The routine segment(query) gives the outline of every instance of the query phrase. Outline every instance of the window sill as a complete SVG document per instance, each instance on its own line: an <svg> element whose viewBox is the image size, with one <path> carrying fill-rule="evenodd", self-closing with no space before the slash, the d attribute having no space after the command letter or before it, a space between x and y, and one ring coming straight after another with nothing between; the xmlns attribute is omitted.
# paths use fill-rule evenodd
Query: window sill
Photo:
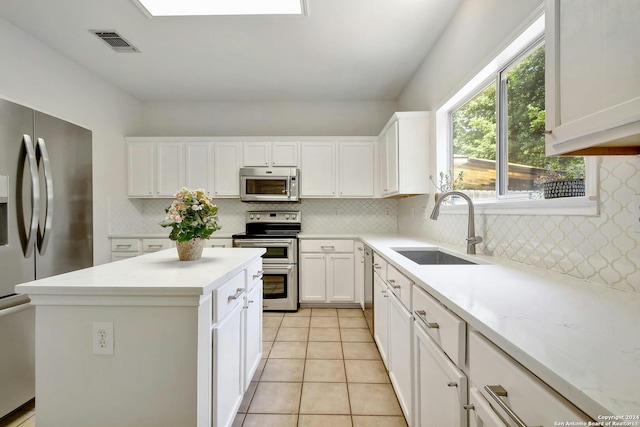
<svg viewBox="0 0 640 427"><path fill-rule="evenodd" d="M597 216L600 214L599 207L599 199L595 196L550 199L526 200L521 199L517 200L480 200L474 201L475 214L514 215L552 215L575 216ZM452 205L441 205L440 214L462 214L467 212L468 208L466 203L462 202Z"/></svg>

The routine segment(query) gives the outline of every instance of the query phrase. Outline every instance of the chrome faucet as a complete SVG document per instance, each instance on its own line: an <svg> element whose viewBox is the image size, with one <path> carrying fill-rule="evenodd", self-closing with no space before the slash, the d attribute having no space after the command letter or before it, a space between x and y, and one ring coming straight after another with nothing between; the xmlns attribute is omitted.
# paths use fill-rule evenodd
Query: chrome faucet
<svg viewBox="0 0 640 427"><path fill-rule="evenodd" d="M437 220L439 215L440 206L444 199L450 196L456 195L461 197L467 201L468 207L468 237L466 238L467 244L467 254L476 254L476 250L475 245L483 241L482 237L478 236L475 236L474 215L474 208L472 200L464 193L459 191L450 191L441 195L436 204L431 214L430 218L433 220Z"/></svg>

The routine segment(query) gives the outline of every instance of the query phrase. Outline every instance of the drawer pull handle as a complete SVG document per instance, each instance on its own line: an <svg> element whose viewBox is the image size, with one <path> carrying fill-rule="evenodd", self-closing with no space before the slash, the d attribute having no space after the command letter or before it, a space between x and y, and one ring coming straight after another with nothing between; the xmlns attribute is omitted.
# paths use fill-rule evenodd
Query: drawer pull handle
<svg viewBox="0 0 640 427"><path fill-rule="evenodd" d="M389 279L388 282L390 286L394 289L400 289L403 287L400 285L396 285L394 279Z"/></svg>
<svg viewBox="0 0 640 427"><path fill-rule="evenodd" d="M473 404L464 404L463 407L463 409L468 410L466 411L470 410L474 410L475 408Z"/></svg>
<svg viewBox="0 0 640 427"><path fill-rule="evenodd" d="M161 248L164 246L161 244L149 244L148 247L151 248Z"/></svg>
<svg viewBox="0 0 640 427"><path fill-rule="evenodd" d="M517 425L519 427L528 427L520 418L500 397L506 397L508 394L506 390L500 385L485 385L484 388L485 390L507 414Z"/></svg>
<svg viewBox="0 0 640 427"><path fill-rule="evenodd" d="M455 382L447 382L447 386L450 387L456 387L459 385Z"/></svg>
<svg viewBox="0 0 640 427"><path fill-rule="evenodd" d="M237 288L235 294L228 297L228 302L238 299L243 292L244 294L245 289L243 288Z"/></svg>
<svg viewBox="0 0 640 427"><path fill-rule="evenodd" d="M321 246L321 249L324 250L335 250L335 246L331 245L329 246Z"/></svg>
<svg viewBox="0 0 640 427"><path fill-rule="evenodd" d="M214 248L225 248L225 245L223 244L213 244L209 247Z"/></svg>
<svg viewBox="0 0 640 427"><path fill-rule="evenodd" d="M129 244L117 244L116 247L119 248L129 248L133 245Z"/></svg>
<svg viewBox="0 0 640 427"><path fill-rule="evenodd" d="M257 273L253 275L253 280L258 279L263 277L263 271L257 271Z"/></svg>
<svg viewBox="0 0 640 427"><path fill-rule="evenodd" d="M374 264L374 268L377 269L381 269L381 266L378 264Z"/></svg>
<svg viewBox="0 0 640 427"><path fill-rule="evenodd" d="M414 312L419 319L430 329L437 329L439 328L439 324L435 322L429 322L426 318L426 311L422 310L417 310Z"/></svg>

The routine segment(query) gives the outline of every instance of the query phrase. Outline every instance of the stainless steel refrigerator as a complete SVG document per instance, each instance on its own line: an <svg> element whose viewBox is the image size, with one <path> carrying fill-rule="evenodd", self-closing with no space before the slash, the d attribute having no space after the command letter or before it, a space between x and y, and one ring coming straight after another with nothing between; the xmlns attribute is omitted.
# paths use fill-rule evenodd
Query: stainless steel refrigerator
<svg viewBox="0 0 640 427"><path fill-rule="evenodd" d="M14 285L91 266L93 262L92 211L92 134L89 130L37 111L5 100L0 100L0 418L33 398L35 393L35 320L34 309L28 303L28 297L14 294Z"/></svg>

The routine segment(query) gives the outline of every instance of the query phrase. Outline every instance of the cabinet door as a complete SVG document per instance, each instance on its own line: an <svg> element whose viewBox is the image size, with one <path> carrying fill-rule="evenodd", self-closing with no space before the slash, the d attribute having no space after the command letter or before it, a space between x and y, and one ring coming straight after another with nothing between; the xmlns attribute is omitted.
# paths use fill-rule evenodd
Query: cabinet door
<svg viewBox="0 0 640 427"><path fill-rule="evenodd" d="M231 425L244 394L244 385L242 379L242 339L243 335L242 330L242 304L239 304L222 320L213 327L213 358L212 399L213 425L219 427Z"/></svg>
<svg viewBox="0 0 640 427"><path fill-rule="evenodd" d="M364 280L364 263L365 259L364 255L364 246L362 242L356 241L355 245L356 249L354 262L355 274L355 301L358 302L363 310L365 309L364 302L365 285Z"/></svg>
<svg viewBox="0 0 640 427"><path fill-rule="evenodd" d="M210 194L213 189L213 170L212 143L185 143L185 186L191 189L203 189Z"/></svg>
<svg viewBox="0 0 640 427"><path fill-rule="evenodd" d="M163 197L173 197L175 193L179 191L184 185L184 176L183 143L156 143L156 195Z"/></svg>
<svg viewBox="0 0 640 427"><path fill-rule="evenodd" d="M335 197L336 187L336 146L334 142L303 142L301 146L301 197Z"/></svg>
<svg viewBox="0 0 640 427"><path fill-rule="evenodd" d="M144 143L128 143L128 196L133 197L152 197L154 192L154 144L149 141Z"/></svg>
<svg viewBox="0 0 640 427"><path fill-rule="evenodd" d="M332 302L355 302L355 279L354 258L354 254L332 254L327 256L327 284L328 300Z"/></svg>
<svg viewBox="0 0 640 427"><path fill-rule="evenodd" d="M414 323L414 400L415 404L414 415L414 427L436 427L440 426L463 427L467 426L467 416L463 406L466 402L467 378L447 357L432 339L418 325Z"/></svg>
<svg viewBox="0 0 640 427"><path fill-rule="evenodd" d="M640 50L633 46L633 40L640 40L640 0L629 0L613 2L604 2L600 0L548 0L547 5L546 22L546 127L552 132L547 135L547 155L551 155L589 148L611 140L636 134L635 140L637 149L640 130L640 80L637 75L640 68Z"/></svg>
<svg viewBox="0 0 640 427"><path fill-rule="evenodd" d="M260 281L249 294L245 296L245 326L244 330L245 334L245 350L244 389L247 389L260 361L262 344L262 286Z"/></svg>
<svg viewBox="0 0 640 427"><path fill-rule="evenodd" d="M388 324L387 317L388 295L387 287L383 281L376 275L374 275L374 293L373 297L374 313L374 338L383 361L388 370Z"/></svg>
<svg viewBox="0 0 640 427"><path fill-rule="evenodd" d="M399 138L399 130L398 123L396 120L389 128L386 133L386 171L387 182L386 192L390 194L395 193L399 191L399 177L398 162L399 144L398 146Z"/></svg>
<svg viewBox="0 0 640 427"><path fill-rule="evenodd" d="M300 266L299 272L300 278L300 302L326 302L326 259L324 254L300 254L299 260Z"/></svg>
<svg viewBox="0 0 640 427"><path fill-rule="evenodd" d="M412 360L413 318L411 314L393 294L388 294L388 364L389 376L396 393L398 400L407 420L408 425L412 425L412 417L413 413L412 402Z"/></svg>
<svg viewBox="0 0 640 427"><path fill-rule="evenodd" d="M298 155L299 142L277 142L273 141L271 147L271 165L275 167L298 167L299 164Z"/></svg>
<svg viewBox="0 0 640 427"><path fill-rule="evenodd" d="M241 144L233 143L214 143L214 197L239 197L239 171L241 163Z"/></svg>
<svg viewBox="0 0 640 427"><path fill-rule="evenodd" d="M270 142L245 142L243 145L243 165L249 167L253 166L264 167L270 165Z"/></svg>
<svg viewBox="0 0 640 427"><path fill-rule="evenodd" d="M339 144L340 153L339 158L339 197L373 197L374 193L374 144L367 142L344 142Z"/></svg>

